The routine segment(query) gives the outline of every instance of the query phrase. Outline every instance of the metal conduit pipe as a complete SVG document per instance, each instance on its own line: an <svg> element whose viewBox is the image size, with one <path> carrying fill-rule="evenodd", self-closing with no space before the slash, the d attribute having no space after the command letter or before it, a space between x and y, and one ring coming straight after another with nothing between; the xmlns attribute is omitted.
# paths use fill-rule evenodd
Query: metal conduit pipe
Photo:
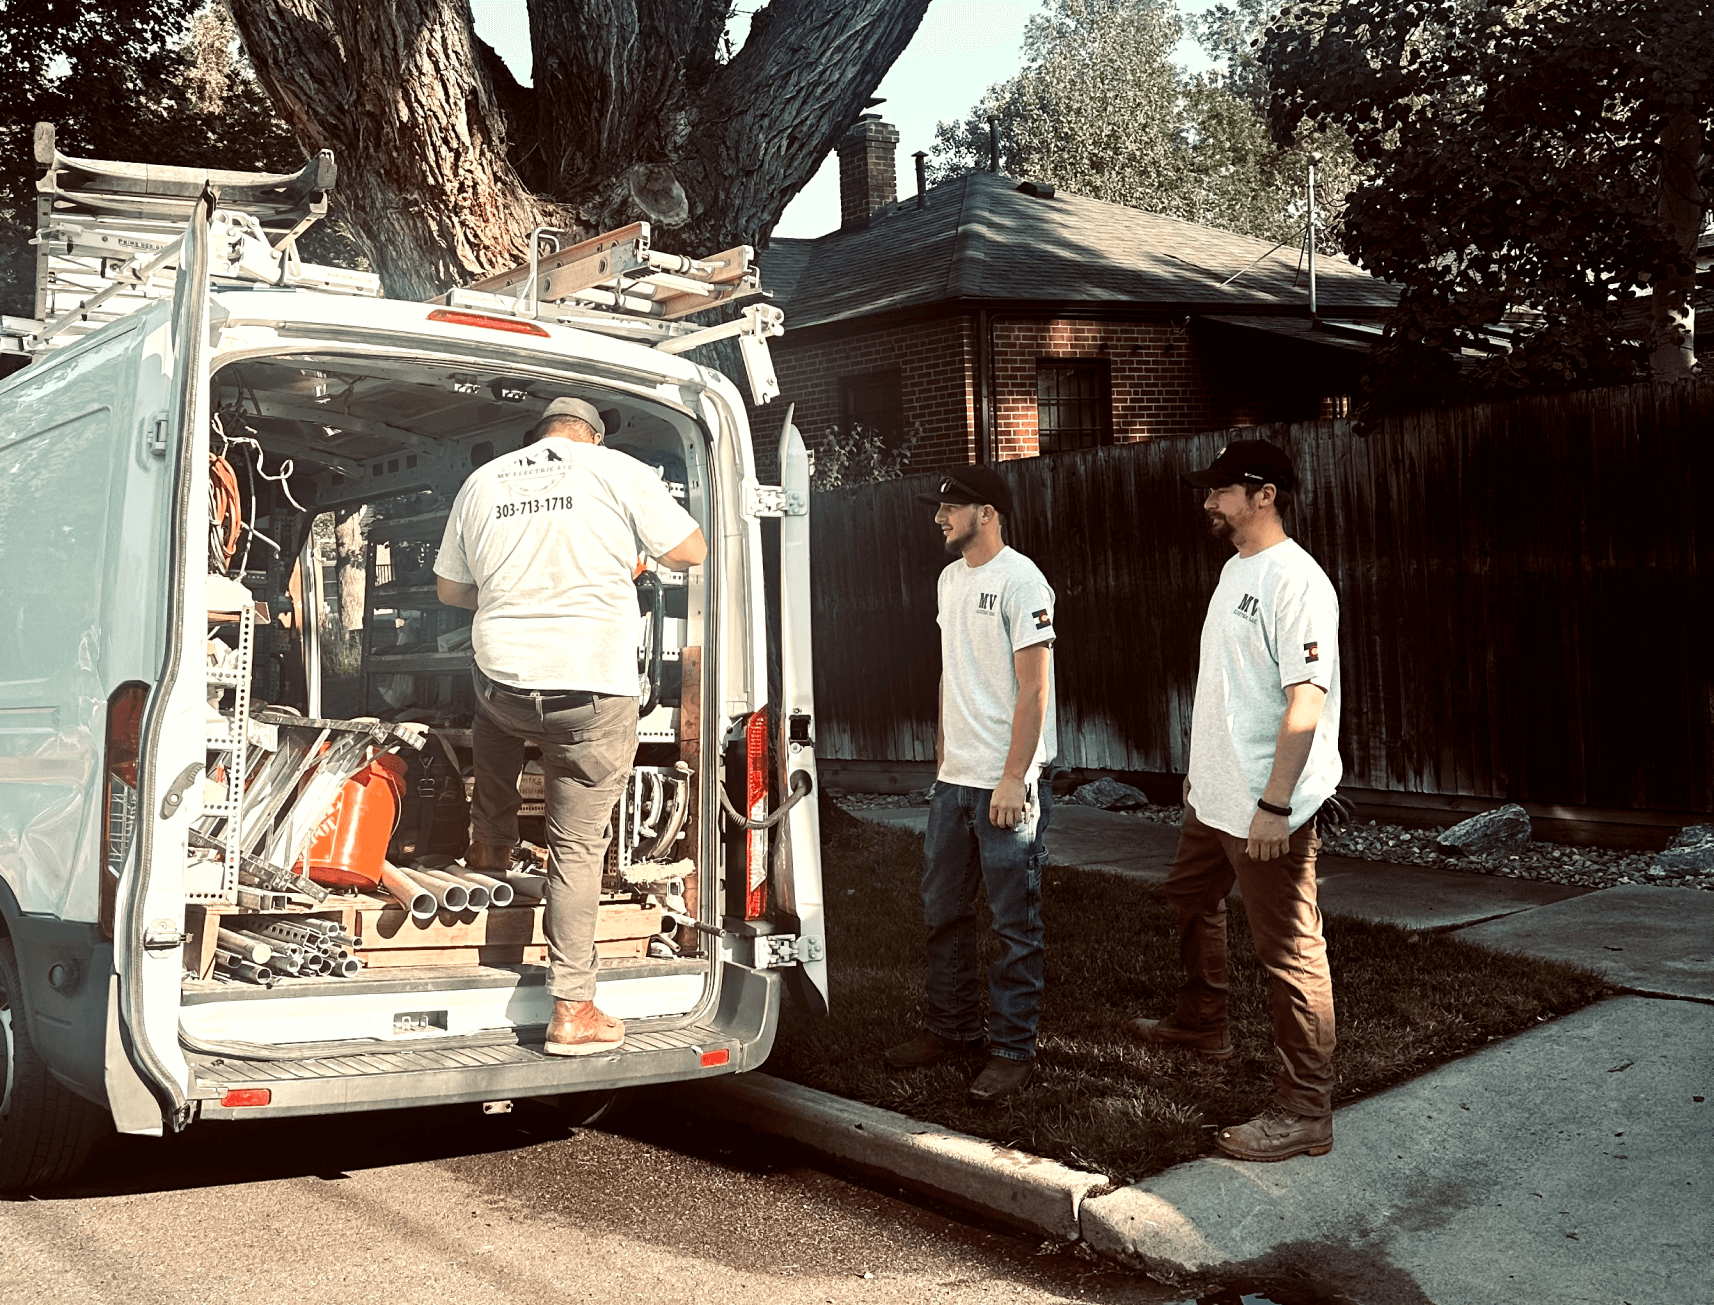
<svg viewBox="0 0 1714 1305"><path fill-rule="evenodd" d="M384 862L381 869L382 885L405 909L412 918L422 920L432 919L438 912L439 904L435 894L408 874L390 863Z"/></svg>
<svg viewBox="0 0 1714 1305"><path fill-rule="evenodd" d="M504 873L504 878L509 887L513 889L515 894L537 901L543 900L546 894L548 881L546 875L537 875L513 871Z"/></svg>
<svg viewBox="0 0 1714 1305"><path fill-rule="evenodd" d="M272 955L272 947L263 940L246 936L236 931L220 927L217 931L217 941L220 947L237 959L259 965L265 964Z"/></svg>
<svg viewBox="0 0 1714 1305"><path fill-rule="evenodd" d="M448 876L441 875L436 871L415 871L416 880L435 894L442 907L455 912L469 909L470 893L464 884Z"/></svg>
<svg viewBox="0 0 1714 1305"><path fill-rule="evenodd" d="M445 872L463 881L469 886L479 886L489 894L489 906L500 907L511 905L515 897L515 892L509 882L497 876L473 870L450 868Z"/></svg>

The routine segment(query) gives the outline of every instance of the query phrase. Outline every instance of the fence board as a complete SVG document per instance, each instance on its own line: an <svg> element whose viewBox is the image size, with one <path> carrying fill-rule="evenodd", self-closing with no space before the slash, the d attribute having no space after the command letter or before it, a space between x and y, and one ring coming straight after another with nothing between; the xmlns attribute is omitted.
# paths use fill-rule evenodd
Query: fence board
<svg viewBox="0 0 1714 1305"><path fill-rule="evenodd" d="M1714 426L1714 387L1692 383L1581 392L1406 414L1359 438L1344 421L1244 429L1290 449L1303 483L1287 526L1325 567L1341 597L1345 703L1341 743L1348 783L1355 787L1613 807L1714 811L1714 676L1703 626L1710 606L1701 553L1710 537L1708 445ZM1103 769L1180 773L1186 767L1199 629L1227 549L1207 535L1198 494L1179 483L1180 470L1205 465L1234 432L1215 432L1001 464L1019 509L1008 538L1040 565L1059 596L1056 661L1062 764ZM914 501L935 479L924 476L816 495L813 513L819 742L828 758L906 761L931 760L939 657L934 583L946 559L930 506Z"/></svg>

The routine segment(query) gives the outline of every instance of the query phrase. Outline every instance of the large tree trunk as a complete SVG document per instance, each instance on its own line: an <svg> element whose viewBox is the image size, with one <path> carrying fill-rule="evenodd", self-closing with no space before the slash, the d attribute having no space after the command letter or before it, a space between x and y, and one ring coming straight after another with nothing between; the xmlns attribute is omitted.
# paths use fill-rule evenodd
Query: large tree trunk
<svg viewBox="0 0 1714 1305"><path fill-rule="evenodd" d="M643 218L655 224L658 244L698 254L741 243L763 244L786 204L806 183L914 33L930 0L774 0L754 15L748 40L729 62L719 58L726 0L529 0L535 88L521 87L472 29L468 0L229 0L251 59L282 113L306 149L333 148L340 168L337 201L391 296L425 297L526 258L529 232L540 224L568 228L580 237Z"/></svg>
<svg viewBox="0 0 1714 1305"><path fill-rule="evenodd" d="M1693 301L1697 246L1704 215L1704 205L1698 174L1703 145L1702 123L1693 105L1670 109L1660 138L1661 162L1659 213L1663 226L1671 233L1680 253L1681 265L1660 270L1652 280L1653 348L1650 359L1651 375L1658 380L1681 380L1696 374Z"/></svg>

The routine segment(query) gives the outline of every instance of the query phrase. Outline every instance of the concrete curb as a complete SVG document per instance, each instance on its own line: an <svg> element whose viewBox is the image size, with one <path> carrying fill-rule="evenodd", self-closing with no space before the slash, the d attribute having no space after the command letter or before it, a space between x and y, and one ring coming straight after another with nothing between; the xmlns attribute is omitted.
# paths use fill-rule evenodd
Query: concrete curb
<svg viewBox="0 0 1714 1305"><path fill-rule="evenodd" d="M1106 1176L1076 1170L1045 1159L756 1072L675 1086L664 1092L696 1114L736 1123L759 1132L787 1138L859 1171L1035 1233L1064 1240L1078 1240L1083 1201L1112 1187Z"/></svg>

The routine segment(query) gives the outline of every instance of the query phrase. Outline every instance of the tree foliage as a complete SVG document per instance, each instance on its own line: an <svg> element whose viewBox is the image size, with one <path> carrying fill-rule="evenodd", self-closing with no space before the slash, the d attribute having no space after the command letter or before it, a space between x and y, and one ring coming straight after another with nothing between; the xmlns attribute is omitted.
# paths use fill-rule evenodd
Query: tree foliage
<svg viewBox="0 0 1714 1305"><path fill-rule="evenodd" d="M1714 27L1709 6L1689 0L1303 0L1287 6L1266 32L1257 55L1271 79L1271 123L1282 140L1314 121L1349 132L1364 168L1349 200L1343 246L1353 259L1404 288L1399 308L1374 359L1373 398L1392 407L1443 397L1460 384L1479 391L1611 383L1643 375L1652 353L1656 375L1683 375L1691 365L1688 305L1709 177L1701 146L1714 106ZM1483 327L1506 320L1518 328L1515 347L1494 352ZM1460 351L1484 355L1460 374ZM1652 286L1652 303L1635 296Z"/></svg>
<svg viewBox="0 0 1714 1305"><path fill-rule="evenodd" d="M1023 67L1015 77L994 85L962 121L940 124L931 166L937 181L990 165L989 116L998 118L1002 171L1051 182L1074 193L1273 240L1297 242L1305 224L1308 154L1320 153L1323 194L1337 197L1349 186L1354 160L1341 134L1310 129L1301 144L1276 145L1265 114L1266 78L1251 54L1250 41L1266 18L1262 0L1218 6L1193 21L1196 36L1224 70L1187 78L1170 59L1184 26L1171 0L1049 0L1026 27ZM1325 248L1335 248L1338 214L1322 210Z"/></svg>

